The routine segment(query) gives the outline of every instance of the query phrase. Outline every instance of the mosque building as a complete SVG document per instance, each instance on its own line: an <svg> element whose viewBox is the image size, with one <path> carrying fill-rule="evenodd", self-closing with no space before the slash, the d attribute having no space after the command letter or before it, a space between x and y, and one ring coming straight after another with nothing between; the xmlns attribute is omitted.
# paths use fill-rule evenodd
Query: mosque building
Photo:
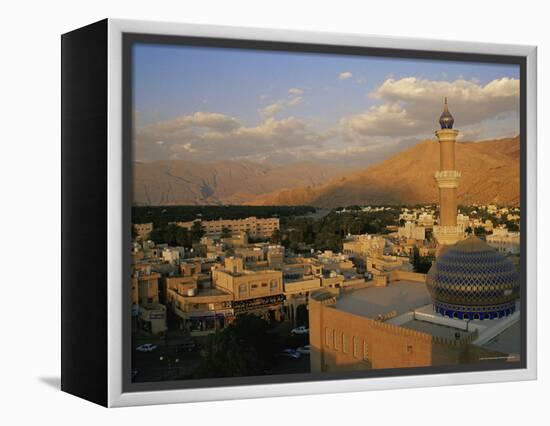
<svg viewBox="0 0 550 426"><path fill-rule="evenodd" d="M371 281L352 288L326 288L311 292L309 296L310 366L312 372L324 372L392 368L438 366L490 362L514 362L520 359L519 277L515 267L504 255L474 236L464 238L464 232L456 222L456 190L460 176L454 165L454 146L458 132L452 129L454 121L445 101L444 111L440 119L441 130L435 132L440 142L441 162L436 177L440 192L440 222L436 238L443 248L427 275L399 270L389 272L386 281Z"/></svg>

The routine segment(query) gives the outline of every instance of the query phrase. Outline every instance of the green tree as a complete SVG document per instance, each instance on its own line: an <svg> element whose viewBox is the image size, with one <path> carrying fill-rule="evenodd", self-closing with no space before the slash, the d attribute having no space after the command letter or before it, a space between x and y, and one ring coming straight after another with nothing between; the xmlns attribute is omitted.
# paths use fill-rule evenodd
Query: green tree
<svg viewBox="0 0 550 426"><path fill-rule="evenodd" d="M209 336L202 354L202 361L195 373L195 377L200 378L227 377L233 377L263 374L265 370L271 368L277 348L276 344L275 335L268 333L269 325L266 321L254 315L248 314L238 315L233 324L227 327L222 331Z"/></svg>
<svg viewBox="0 0 550 426"><path fill-rule="evenodd" d="M188 229L183 227L178 226L178 228L176 232L176 241L179 246L182 246L187 248L191 248L192 244L191 237L190 237Z"/></svg>
<svg viewBox="0 0 550 426"><path fill-rule="evenodd" d="M435 259L433 256L420 256L418 247L414 247L413 252L412 260L413 268L414 272L426 274L430 269Z"/></svg>
<svg viewBox="0 0 550 426"><path fill-rule="evenodd" d="M195 221L192 226L190 232L191 236L192 243L199 242L202 237L204 236L205 232L204 228L201 223L200 221Z"/></svg>
<svg viewBox="0 0 550 426"><path fill-rule="evenodd" d="M275 229L272 234L270 240L272 243L279 244L281 243L281 233L279 229Z"/></svg>
<svg viewBox="0 0 550 426"><path fill-rule="evenodd" d="M231 231L227 227L223 227L221 231L221 238L230 238L232 235Z"/></svg>
<svg viewBox="0 0 550 426"><path fill-rule="evenodd" d="M178 235L178 231L180 227L175 224L168 224L164 229L163 236L164 242L171 246L175 246L178 245L177 237Z"/></svg>
<svg viewBox="0 0 550 426"><path fill-rule="evenodd" d="M487 232L483 226L477 226L479 227L475 227L474 232L475 235L478 236L486 235Z"/></svg>
<svg viewBox="0 0 550 426"><path fill-rule="evenodd" d="M297 307L296 312L296 321L298 325L303 325L308 326L309 319L309 315L308 310L306 305L302 304Z"/></svg>
<svg viewBox="0 0 550 426"><path fill-rule="evenodd" d="M510 221L506 221L505 224L508 231L513 232L518 232L520 229L518 224L514 222Z"/></svg>

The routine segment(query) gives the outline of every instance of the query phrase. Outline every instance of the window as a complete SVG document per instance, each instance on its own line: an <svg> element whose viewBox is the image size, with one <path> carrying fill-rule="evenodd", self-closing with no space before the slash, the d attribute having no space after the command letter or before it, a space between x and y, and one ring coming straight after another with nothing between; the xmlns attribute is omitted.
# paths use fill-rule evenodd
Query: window
<svg viewBox="0 0 550 426"><path fill-rule="evenodd" d="M336 350L340 350L340 346L339 337L340 337L336 330L333 330L333 334L334 348Z"/></svg>
<svg viewBox="0 0 550 426"><path fill-rule="evenodd" d="M257 284L253 284L252 283L251 288L254 289L258 288L258 285Z"/></svg>
<svg viewBox="0 0 550 426"><path fill-rule="evenodd" d="M330 331L328 327L325 327L325 344L328 348L330 345L330 338L331 336Z"/></svg>
<svg viewBox="0 0 550 426"><path fill-rule="evenodd" d="M271 280L270 283L270 290L272 291L276 291L278 288L278 281L276 280Z"/></svg>
<svg viewBox="0 0 550 426"><path fill-rule="evenodd" d="M239 287L239 294L246 294L247 290L247 288L246 284L240 284Z"/></svg>
<svg viewBox="0 0 550 426"><path fill-rule="evenodd" d="M348 353L348 340L346 335L342 332L341 336L342 340L342 350L344 353Z"/></svg>
<svg viewBox="0 0 550 426"><path fill-rule="evenodd" d="M352 348L354 358L358 358L359 356L359 342L357 337L353 335L352 342L353 350Z"/></svg>
<svg viewBox="0 0 550 426"><path fill-rule="evenodd" d="M368 361L369 357L369 352L368 344L366 340L364 340L363 343L363 359L364 361Z"/></svg>
<svg viewBox="0 0 550 426"><path fill-rule="evenodd" d="M261 285L262 287L266 287L269 285L266 283L262 283Z"/></svg>

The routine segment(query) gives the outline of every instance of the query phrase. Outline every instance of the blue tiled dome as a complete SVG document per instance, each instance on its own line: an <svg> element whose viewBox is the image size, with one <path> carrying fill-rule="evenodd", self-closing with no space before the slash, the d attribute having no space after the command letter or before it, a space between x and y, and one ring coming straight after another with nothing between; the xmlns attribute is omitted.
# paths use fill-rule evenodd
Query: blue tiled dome
<svg viewBox="0 0 550 426"><path fill-rule="evenodd" d="M510 315L515 310L515 303L519 295L519 278L515 266L504 256L476 237L472 236L448 248L444 253L439 256L427 275L426 284L433 300L435 310L442 315L464 319L490 319Z"/></svg>

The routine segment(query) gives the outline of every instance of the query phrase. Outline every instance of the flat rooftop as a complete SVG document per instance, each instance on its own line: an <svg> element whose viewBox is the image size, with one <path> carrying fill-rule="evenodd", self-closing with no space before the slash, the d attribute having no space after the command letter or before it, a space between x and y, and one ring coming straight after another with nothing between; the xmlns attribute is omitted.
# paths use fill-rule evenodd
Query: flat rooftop
<svg viewBox="0 0 550 426"><path fill-rule="evenodd" d="M199 296L212 296L229 295L230 293L225 291L218 288L198 288L197 291L196 295Z"/></svg>
<svg viewBox="0 0 550 426"><path fill-rule="evenodd" d="M499 334L494 337L486 343L481 345L484 348L508 354L521 354L521 322L517 321Z"/></svg>
<svg viewBox="0 0 550 426"><path fill-rule="evenodd" d="M467 336L473 332L468 331L449 326L414 319L410 321L402 324L401 327L415 330L421 332L429 334L435 337L450 339L461 339Z"/></svg>
<svg viewBox="0 0 550 426"><path fill-rule="evenodd" d="M390 311L395 310L398 315L414 310L421 306L431 303L431 299L424 283L409 281L398 281L390 283L384 287L372 287L354 290L342 293L336 303L335 308L344 311L357 315L373 318L387 313Z"/></svg>

